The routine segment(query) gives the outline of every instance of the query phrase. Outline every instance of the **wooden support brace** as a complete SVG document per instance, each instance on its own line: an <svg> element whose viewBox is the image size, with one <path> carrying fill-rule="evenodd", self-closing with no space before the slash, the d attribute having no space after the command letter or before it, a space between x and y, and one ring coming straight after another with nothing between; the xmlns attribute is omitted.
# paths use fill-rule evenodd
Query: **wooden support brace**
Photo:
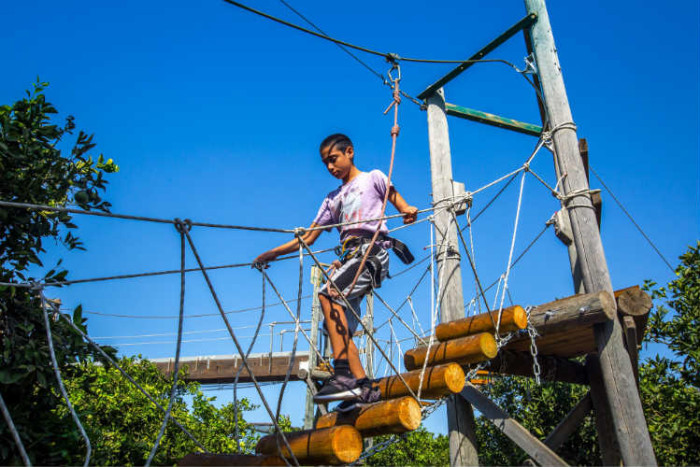
<svg viewBox="0 0 700 467"><path fill-rule="evenodd" d="M551 450L557 450L577 429L583 420L591 411L593 407L590 392L588 392L553 430L547 437L544 442Z"/></svg>
<svg viewBox="0 0 700 467"><path fill-rule="evenodd" d="M346 413L334 412L329 413L319 418L316 424L316 429L344 425L354 426L364 438L386 434L398 434L417 429L421 422L421 410L417 401L411 397L404 397L399 399L378 402Z"/></svg>
<svg viewBox="0 0 700 467"><path fill-rule="evenodd" d="M428 356L428 347L419 347L407 351L404 356L404 361L405 367L409 370L417 369L422 367L423 363L427 358L428 362L428 366L445 363L454 362L464 365L490 360L496 356L497 352L497 345L492 334L485 333L464 337L443 342L436 343L430 347L430 353Z"/></svg>
<svg viewBox="0 0 700 467"><path fill-rule="evenodd" d="M353 426L337 426L329 428L284 433L294 455L302 465L335 465L352 463L358 459L363 447L361 434ZM289 452L282 442L277 440L275 435L269 435L259 439L256 450L259 454L268 455L282 455L289 458Z"/></svg>
<svg viewBox="0 0 700 467"><path fill-rule="evenodd" d="M463 389L465 382L465 373L461 366L455 363L450 363L426 368L421 389L421 398L439 398L446 395L459 393ZM377 383L381 393L382 399L392 399L410 395L409 391L398 376L393 376L380 379ZM412 371L401 374L401 376L414 393L418 394L418 388L420 384L420 376L422 369Z"/></svg>
<svg viewBox="0 0 700 467"><path fill-rule="evenodd" d="M460 394L463 398L469 402L487 419L492 423L537 462L541 465L551 465L564 466L568 464L561 458L541 441L534 436L519 423L484 395L475 387L468 383Z"/></svg>
<svg viewBox="0 0 700 467"><path fill-rule="evenodd" d="M445 341L456 338L468 336L484 332L493 334L495 331L494 323L498 323L498 318L499 312L496 310L489 313L484 313L469 317L439 324L435 329L435 335L439 341ZM523 329L527 326L527 318L525 310L520 305L515 305L502 310L499 330L499 334L504 334Z"/></svg>

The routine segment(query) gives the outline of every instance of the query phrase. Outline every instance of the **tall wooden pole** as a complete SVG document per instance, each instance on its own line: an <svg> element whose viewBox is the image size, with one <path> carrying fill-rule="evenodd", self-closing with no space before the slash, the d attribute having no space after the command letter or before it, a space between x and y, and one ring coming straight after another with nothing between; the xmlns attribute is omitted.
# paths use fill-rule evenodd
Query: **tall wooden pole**
<svg viewBox="0 0 700 467"><path fill-rule="evenodd" d="M321 309L318 295L321 285L321 275L316 265L312 266L311 282L313 285L313 293L311 313L310 345L308 363L309 367L308 373L310 376L318 364L315 349L318 348L318 331L321 314ZM305 408L304 429L312 429L315 421L315 405L313 399L313 395L311 388L307 388L305 404Z"/></svg>
<svg viewBox="0 0 700 467"><path fill-rule="evenodd" d="M443 323L464 317L464 305L457 228L449 211L444 210L436 212L434 221L436 236L435 242L439 247L436 254L438 266L438 278L442 278L442 285L440 297L440 318ZM452 166L444 94L442 87L427 99L427 105L431 174L433 198L434 203L440 202L453 195L452 174ZM473 409L469 403L459 396L451 396L447 403L448 423L450 446L450 466L478 465Z"/></svg>
<svg viewBox="0 0 700 467"><path fill-rule="evenodd" d="M568 209L581 276L586 293L603 290L613 293L612 286L598 229L595 211L588 191L589 187L584 166L579 153L578 140L569 105L548 16L544 0L525 0L527 12L537 14L537 20L531 30L531 37L554 145L557 173L566 174L561 184L564 197L563 203ZM641 404L629 356L624 348L620 321L616 318L595 327L595 331L605 392L610 406L610 412L623 461L627 465L657 465Z"/></svg>

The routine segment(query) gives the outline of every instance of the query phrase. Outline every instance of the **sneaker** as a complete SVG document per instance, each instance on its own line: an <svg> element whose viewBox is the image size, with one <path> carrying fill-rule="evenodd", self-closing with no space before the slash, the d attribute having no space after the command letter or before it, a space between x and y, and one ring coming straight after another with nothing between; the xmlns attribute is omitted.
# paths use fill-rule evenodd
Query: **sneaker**
<svg viewBox="0 0 700 467"><path fill-rule="evenodd" d="M338 412L345 413L371 404L381 400L381 393L378 386L372 384L370 380L365 379L361 381L358 381L361 392L359 396L353 399L344 401L335 408L334 410Z"/></svg>
<svg viewBox="0 0 700 467"><path fill-rule="evenodd" d="M339 375L332 375L326 382L320 390L313 396L314 402L322 403L340 400L350 400L358 398L362 392L362 388L358 386L356 378Z"/></svg>

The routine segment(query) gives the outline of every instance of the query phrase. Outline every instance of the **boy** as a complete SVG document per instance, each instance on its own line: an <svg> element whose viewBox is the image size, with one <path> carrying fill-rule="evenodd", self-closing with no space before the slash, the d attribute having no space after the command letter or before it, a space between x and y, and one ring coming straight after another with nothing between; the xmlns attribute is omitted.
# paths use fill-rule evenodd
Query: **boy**
<svg viewBox="0 0 700 467"><path fill-rule="evenodd" d="M393 186L387 187L387 177L380 171L362 172L354 165L354 148L350 139L342 134L333 134L324 139L320 146L321 159L332 176L342 180L342 185L326 196L310 228L343 223L356 222L338 227L342 247L340 259L333 262L330 272L331 280L343 294L359 317L361 299L374 287L379 287L381 282L388 274L388 254L386 250L395 241L385 236L388 232L385 221L363 221L382 217L382 207L387 188L389 192L388 199L403 216L404 224L416 221L417 208L409 206ZM360 361L358 349L351 339L359 323L355 313L346 309L346 303L331 284L327 282L318 294L334 356L334 373L314 397L315 402L328 402L337 400L350 401L340 405L353 406L355 402L373 402L378 400L378 391L372 388ZM254 263L261 268L278 256L298 250L299 242L295 239L257 256ZM312 245L323 230L307 231L302 237L307 244ZM350 288L366 251L371 248L370 255L352 290ZM370 245L371 239L378 228L380 233L374 245Z"/></svg>

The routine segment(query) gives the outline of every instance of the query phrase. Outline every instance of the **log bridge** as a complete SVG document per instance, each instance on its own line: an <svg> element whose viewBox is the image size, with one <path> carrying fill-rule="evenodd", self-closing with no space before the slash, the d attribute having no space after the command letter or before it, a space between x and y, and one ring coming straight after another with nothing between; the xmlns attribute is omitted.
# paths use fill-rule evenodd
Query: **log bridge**
<svg viewBox="0 0 700 467"><path fill-rule="evenodd" d="M382 400L347 413L331 412L318 417L314 429L285 433L291 451L301 465L337 465L355 462L360 457L363 447L363 439L385 434L399 434L417 429L421 422L421 405L410 393L418 393L423 366L425 370L420 391L421 399L436 399L457 394L469 401L486 417L497 422L497 426L540 464L566 465L554 451L576 427L591 408L590 396L586 396L544 442L536 438L489 400L470 382L465 382L465 371L478 363L489 362L489 374L532 376L532 361L525 309L519 305L502 310L498 334L515 333L499 352L494 336L498 313L483 314L440 324L436 327L433 344L408 350L404 355L405 373L377 380ZM635 366L651 303L650 297L636 286L615 292L615 298L606 292L576 295L534 307L530 311L530 324L537 332L538 358L544 380L589 385L585 365L569 359L597 352L593 326L613 318L616 309L624 326L627 349ZM191 454L181 460L178 465L286 465L285 458L292 457L277 435L273 434L261 438L257 445L255 455ZM204 379L205 369L197 366L190 379L225 381L233 380L229 374L237 368L234 364L223 371L207 369L217 375ZM257 373L259 367L264 381L265 364L251 367ZM296 352L300 363L309 353ZM303 380L309 370L302 365L300 372ZM165 362L156 362L163 371L169 371ZM272 366L268 360L268 377Z"/></svg>

